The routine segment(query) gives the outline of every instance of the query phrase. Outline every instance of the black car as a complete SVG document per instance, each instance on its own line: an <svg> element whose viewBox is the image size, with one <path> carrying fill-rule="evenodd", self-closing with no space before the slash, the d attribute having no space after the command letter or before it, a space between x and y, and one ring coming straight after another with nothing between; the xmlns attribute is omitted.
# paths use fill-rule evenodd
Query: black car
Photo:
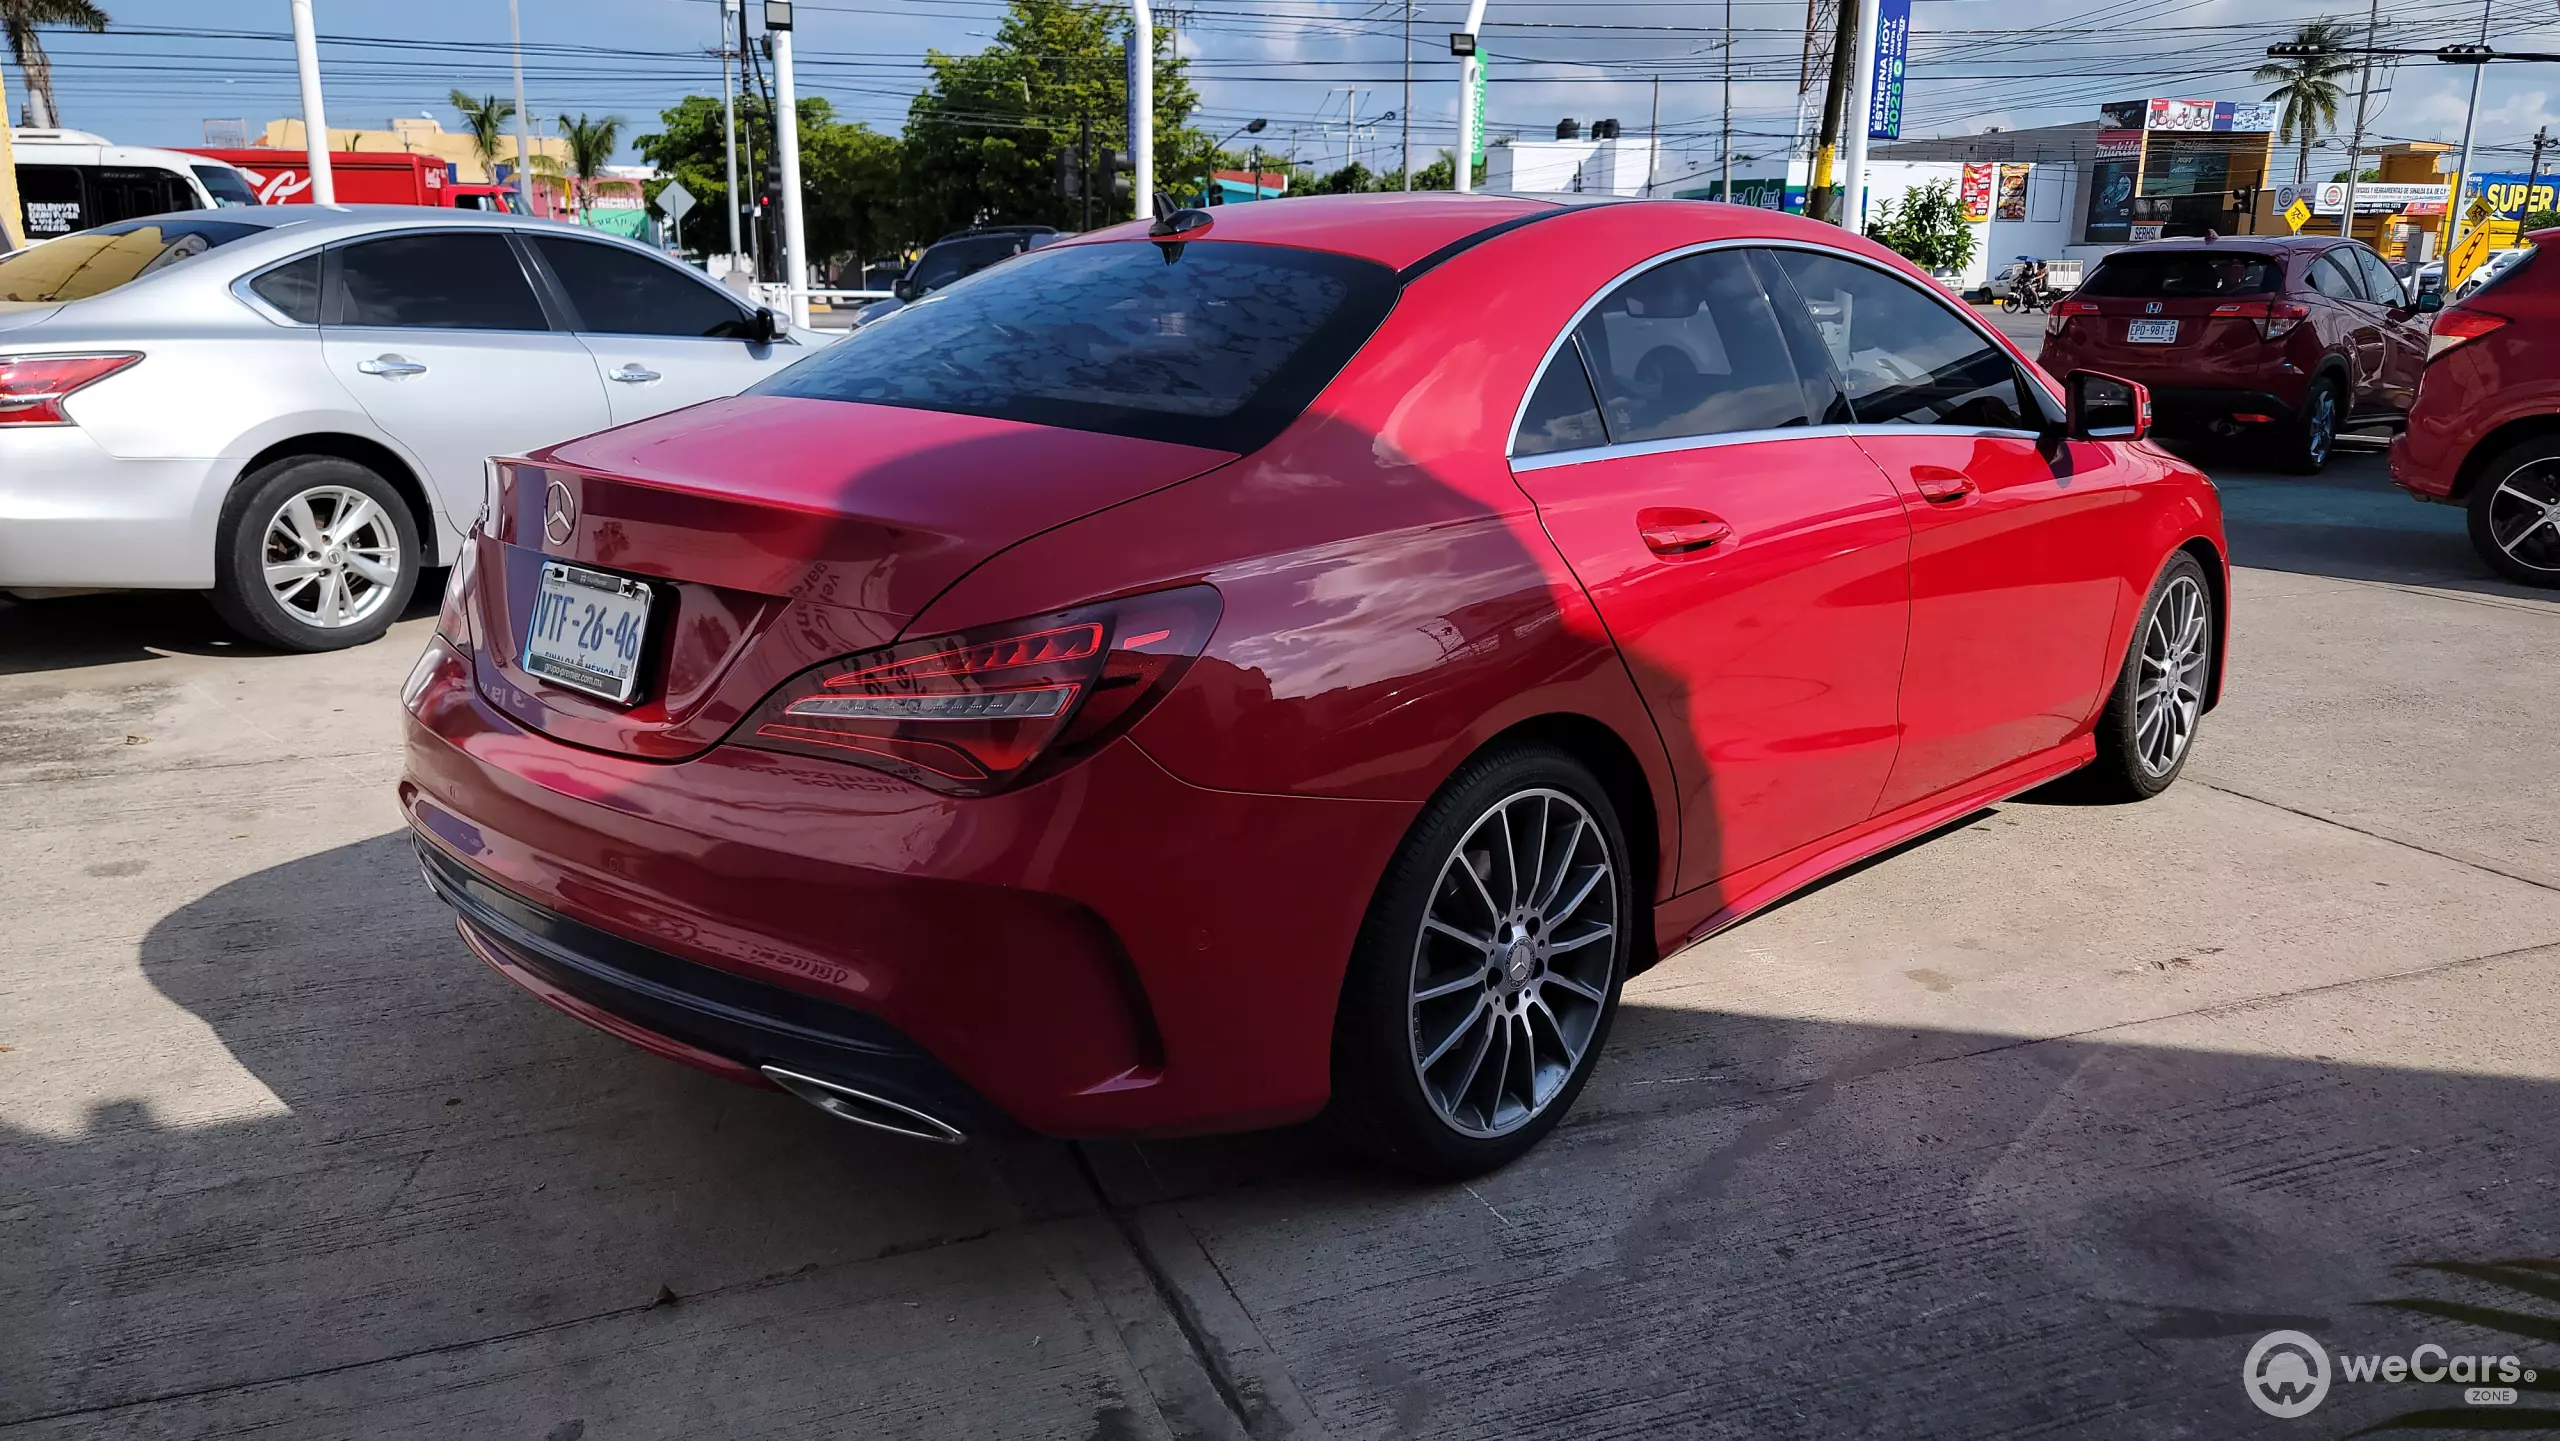
<svg viewBox="0 0 2560 1441"><path fill-rule="evenodd" d="M1047 244L1067 233L1054 227L1029 225L974 228L946 236L925 249L892 286L893 297L869 304L855 314L856 326L873 321L960 279L1013 256Z"/></svg>

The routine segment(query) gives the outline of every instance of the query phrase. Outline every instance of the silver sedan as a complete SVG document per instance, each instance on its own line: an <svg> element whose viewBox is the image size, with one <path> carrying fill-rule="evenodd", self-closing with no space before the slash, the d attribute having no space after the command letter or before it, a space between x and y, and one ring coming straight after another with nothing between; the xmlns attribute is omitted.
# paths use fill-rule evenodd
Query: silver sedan
<svg viewBox="0 0 2560 1441"><path fill-rule="evenodd" d="M147 588L206 590L225 621L253 640L292 650L332 649L376 638L405 607L423 569L449 563L483 502L485 462L741 390L832 338L798 329L649 249L556 222L421 207L293 207L177 213L75 233L0 258L0 589L25 597L72 590Z"/></svg>

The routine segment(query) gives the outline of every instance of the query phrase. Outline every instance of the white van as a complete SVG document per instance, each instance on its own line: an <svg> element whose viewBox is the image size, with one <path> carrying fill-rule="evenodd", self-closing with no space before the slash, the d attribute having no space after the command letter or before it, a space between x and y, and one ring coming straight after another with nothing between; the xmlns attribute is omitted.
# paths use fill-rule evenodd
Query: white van
<svg viewBox="0 0 2560 1441"><path fill-rule="evenodd" d="M97 135L75 130L14 128L11 132L25 236L30 243L114 222L176 211L258 205L257 195L246 174L230 164L177 151L115 145Z"/></svg>

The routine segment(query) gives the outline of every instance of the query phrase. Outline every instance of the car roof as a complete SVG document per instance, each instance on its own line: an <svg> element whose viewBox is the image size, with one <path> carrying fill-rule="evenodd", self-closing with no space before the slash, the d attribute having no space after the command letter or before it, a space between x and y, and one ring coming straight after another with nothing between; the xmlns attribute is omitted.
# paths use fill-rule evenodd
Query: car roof
<svg viewBox="0 0 2560 1441"><path fill-rule="evenodd" d="M2200 237L2181 237L2148 242L2111 253L2108 259L2118 255L2156 252L2229 251L2293 254L2329 248L2345 242L2347 238L2333 235L2253 236L2216 236L2210 240Z"/></svg>
<svg viewBox="0 0 2560 1441"><path fill-rule="evenodd" d="M1185 232L1185 239L1239 241L1317 249L1373 261L1400 270L1445 247L1512 220L1553 211L1576 197L1434 191L1302 196L1228 204L1210 209L1211 225ZM1146 238L1150 222L1133 220L1082 234L1058 244L1068 245Z"/></svg>
<svg viewBox="0 0 2560 1441"><path fill-rule="evenodd" d="M140 221L178 218L217 221L275 230L293 229L298 243L310 243L381 231L421 228L487 227L546 233L567 232L588 239L647 249L619 236L566 221L481 210L409 205L312 205L292 204L190 210L133 218Z"/></svg>

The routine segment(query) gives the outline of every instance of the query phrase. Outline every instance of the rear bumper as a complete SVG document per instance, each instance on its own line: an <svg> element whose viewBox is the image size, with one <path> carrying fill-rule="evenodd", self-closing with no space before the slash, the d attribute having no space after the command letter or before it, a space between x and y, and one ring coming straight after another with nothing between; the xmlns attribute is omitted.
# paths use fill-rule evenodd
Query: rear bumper
<svg viewBox="0 0 2560 1441"><path fill-rule="evenodd" d="M1176 1134L1282 1124L1314 1114L1328 1097L1331 1024L1345 966L1372 891L1417 805L1209 791L1178 781L1126 739L1043 783L975 801L940 796L847 764L723 746L676 764L589 752L526 730L485 702L460 655L438 640L412 678L403 807L452 898L487 894L518 935L456 903L501 970L533 974L583 1005L561 1007L637 1043L739 1081L768 1063L859 1086L926 1109L977 1102L1035 1133L1074 1136ZM806 1056L774 1048L769 1025L711 1029L691 1002L632 1002L633 988L597 977L597 960L625 976L673 963L687 997L740 981L757 988L737 1009L771 1019L782 1001L823 1003L830 1052ZM566 956L532 945L548 928L571 939ZM840 1041L874 1046L856 1072Z"/></svg>
<svg viewBox="0 0 2560 1441"><path fill-rule="evenodd" d="M2297 403L2267 389L2181 386L2154 386L2150 388L2156 421L2170 428L2201 426L2243 415L2265 415L2271 423L2290 424L2296 415Z"/></svg>
<svg viewBox="0 0 2560 1441"><path fill-rule="evenodd" d="M110 454L76 425L14 428L0 433L0 588L209 588L214 584L216 528L221 504L240 461L212 459L121 458Z"/></svg>

